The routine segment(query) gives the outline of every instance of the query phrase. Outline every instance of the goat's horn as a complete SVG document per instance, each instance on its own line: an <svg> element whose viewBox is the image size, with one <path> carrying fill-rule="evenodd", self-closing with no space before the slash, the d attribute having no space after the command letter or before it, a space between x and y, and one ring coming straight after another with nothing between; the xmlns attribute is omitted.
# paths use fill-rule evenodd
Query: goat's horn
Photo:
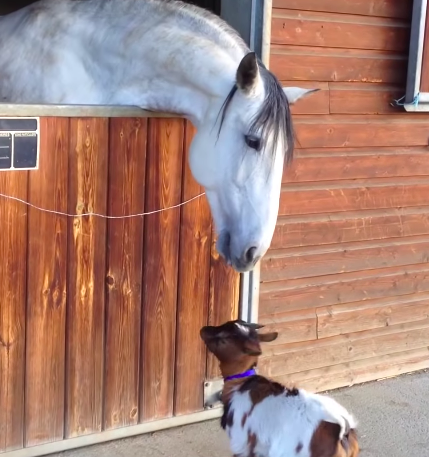
<svg viewBox="0 0 429 457"><path fill-rule="evenodd" d="M264 327L264 325L253 323L245 323L244 325L250 328L255 330L260 329Z"/></svg>

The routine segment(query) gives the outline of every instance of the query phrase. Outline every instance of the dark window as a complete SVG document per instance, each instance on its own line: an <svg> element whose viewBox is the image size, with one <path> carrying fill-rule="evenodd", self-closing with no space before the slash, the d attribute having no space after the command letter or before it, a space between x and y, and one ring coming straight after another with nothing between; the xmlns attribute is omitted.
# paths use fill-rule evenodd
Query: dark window
<svg viewBox="0 0 429 457"><path fill-rule="evenodd" d="M221 0L186 0L186 3L189 3L194 4L203 8L211 11L218 15L220 15L221 7Z"/></svg>

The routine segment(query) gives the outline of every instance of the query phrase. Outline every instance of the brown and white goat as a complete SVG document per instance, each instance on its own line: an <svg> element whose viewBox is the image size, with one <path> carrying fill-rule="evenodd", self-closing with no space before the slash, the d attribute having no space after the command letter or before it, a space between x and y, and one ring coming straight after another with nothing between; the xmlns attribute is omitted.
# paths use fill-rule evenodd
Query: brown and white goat
<svg viewBox="0 0 429 457"><path fill-rule="evenodd" d="M235 457L358 457L359 449L355 428L355 420L347 410L330 397L312 393L296 388L290 389L255 373L258 358L261 354L260 342L269 342L277 339L278 333L258 334L257 330L264 326L256 324L249 324L240 320L226 322L219 326L204 326L200 332L201 337L208 348L219 360L224 383L222 398L224 409L221 425L228 433L231 451Z"/></svg>

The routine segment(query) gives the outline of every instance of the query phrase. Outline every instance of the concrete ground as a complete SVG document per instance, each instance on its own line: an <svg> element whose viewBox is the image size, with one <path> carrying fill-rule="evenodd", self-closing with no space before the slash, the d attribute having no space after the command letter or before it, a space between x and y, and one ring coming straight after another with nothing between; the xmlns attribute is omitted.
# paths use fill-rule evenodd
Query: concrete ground
<svg viewBox="0 0 429 457"><path fill-rule="evenodd" d="M362 449L361 457L429 457L429 370L417 373L405 375L395 378L355 386L330 392L331 395L351 410L360 423L359 432ZM230 457L226 435L220 427L218 419L194 425L169 430L62 453L61 457L174 457Z"/></svg>

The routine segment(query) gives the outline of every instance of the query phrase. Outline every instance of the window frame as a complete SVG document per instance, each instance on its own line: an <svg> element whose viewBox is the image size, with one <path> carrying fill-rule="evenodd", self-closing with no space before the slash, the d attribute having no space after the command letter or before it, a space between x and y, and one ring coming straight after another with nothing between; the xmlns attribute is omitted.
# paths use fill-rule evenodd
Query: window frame
<svg viewBox="0 0 429 457"><path fill-rule="evenodd" d="M429 112L429 91L422 91L422 76L429 78L429 65L423 66L426 59L429 63L429 29L429 20L428 0L414 0L413 7L408 66L405 100L403 105L406 111L413 112ZM427 75L421 75L424 71Z"/></svg>

